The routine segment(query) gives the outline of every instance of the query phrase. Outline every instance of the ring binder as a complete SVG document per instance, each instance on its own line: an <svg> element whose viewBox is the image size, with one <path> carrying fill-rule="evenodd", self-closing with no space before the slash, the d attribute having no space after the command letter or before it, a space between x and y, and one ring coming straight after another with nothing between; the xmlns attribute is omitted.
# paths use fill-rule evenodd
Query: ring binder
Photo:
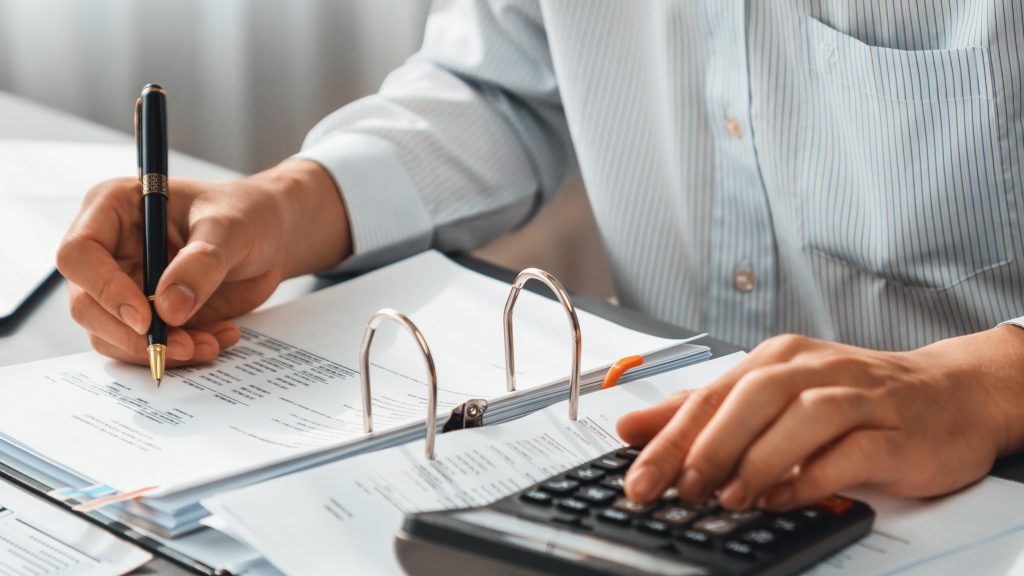
<svg viewBox="0 0 1024 576"><path fill-rule="evenodd" d="M515 374L512 311L520 292L525 284L531 279L540 281L550 288L563 306L570 323L570 327L574 341L572 365L570 376L569 416L572 421L577 420L580 389L581 355L582 347L580 324L573 304L567 292L559 281L552 274L537 268L527 268L519 273L513 283L504 310L504 333L507 392L516 391Z"/></svg>
<svg viewBox="0 0 1024 576"><path fill-rule="evenodd" d="M426 419L426 433L425 456L428 460L434 459L434 450L436 430L437 396L437 376L434 360L424 337L414 323L402 313L390 308L381 308L371 317L366 326L360 349L360 375L362 392L364 433L373 433L369 353L376 330L385 319L391 319L403 326L415 339L423 355L428 373L428 405Z"/></svg>

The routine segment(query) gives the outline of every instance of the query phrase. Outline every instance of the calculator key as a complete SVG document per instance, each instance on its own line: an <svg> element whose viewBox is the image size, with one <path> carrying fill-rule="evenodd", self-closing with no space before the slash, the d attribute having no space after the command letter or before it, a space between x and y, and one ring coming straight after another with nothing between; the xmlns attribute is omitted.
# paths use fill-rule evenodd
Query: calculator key
<svg viewBox="0 0 1024 576"><path fill-rule="evenodd" d="M624 490L624 476L618 475L620 476L613 476L604 478L601 482L601 485L611 489L615 490L621 494Z"/></svg>
<svg viewBox="0 0 1024 576"><path fill-rule="evenodd" d="M624 512L636 515L643 514L649 511L654 507L654 503L643 504L637 503L624 497L621 497L614 503L613 508L620 510Z"/></svg>
<svg viewBox="0 0 1024 576"><path fill-rule="evenodd" d="M747 511L738 511L726 513L722 517L735 522L741 525L750 523L758 519L763 516L763 512L756 510L749 510Z"/></svg>
<svg viewBox="0 0 1024 576"><path fill-rule="evenodd" d="M558 515L551 519L552 521L557 523L584 529L588 530L592 529L591 526L584 522L579 516L571 515Z"/></svg>
<svg viewBox="0 0 1024 576"><path fill-rule="evenodd" d="M770 547L778 541L778 538L775 533L768 529L764 528L758 528L756 529L750 530L741 535L741 540L759 547Z"/></svg>
<svg viewBox="0 0 1024 576"><path fill-rule="evenodd" d="M570 477L583 482L595 482L604 477L606 473L602 470L592 467L585 467L573 471L568 474Z"/></svg>
<svg viewBox="0 0 1024 576"><path fill-rule="evenodd" d="M581 514L589 512L589 507L585 502L572 498L567 499L559 500L557 504L558 508L570 512Z"/></svg>
<svg viewBox="0 0 1024 576"><path fill-rule="evenodd" d="M799 522L806 524L812 524L820 522L824 520L824 511L818 508L812 507L802 508L790 513L790 517L795 519Z"/></svg>
<svg viewBox="0 0 1024 576"><path fill-rule="evenodd" d="M578 499L594 505L604 505L612 501L617 495L614 491L597 486L585 486L578 491L574 496Z"/></svg>
<svg viewBox="0 0 1024 576"><path fill-rule="evenodd" d="M592 463L592 465L605 470L614 472L621 470L629 465L629 461L620 458L612 457L604 457Z"/></svg>
<svg viewBox="0 0 1024 576"><path fill-rule="evenodd" d="M791 518L783 517L775 517L769 523L769 527L781 534L792 534L797 532L801 526L797 521Z"/></svg>
<svg viewBox="0 0 1024 576"><path fill-rule="evenodd" d="M704 515L716 514L721 511L721 509L716 499L712 498L702 502L687 502L686 506L698 513Z"/></svg>
<svg viewBox="0 0 1024 576"><path fill-rule="evenodd" d="M837 516L842 514L848 510L852 506L853 502L851 500L838 496L830 496L817 503L817 506L825 509Z"/></svg>
<svg viewBox="0 0 1024 576"><path fill-rule="evenodd" d="M678 489L674 487L670 487L663 492L660 499L664 501L672 501L678 499Z"/></svg>
<svg viewBox="0 0 1024 576"><path fill-rule="evenodd" d="M648 533L660 536L667 536L669 533L669 525L663 522L656 520L643 520L636 526L641 530Z"/></svg>
<svg viewBox="0 0 1024 576"><path fill-rule="evenodd" d="M723 550L727 553L734 556L747 559L754 559L754 549L750 544L734 540L729 540L724 543Z"/></svg>
<svg viewBox="0 0 1024 576"><path fill-rule="evenodd" d="M702 519L694 523L693 527L708 533L718 536L722 536L730 533L739 525L735 522L721 517L712 517Z"/></svg>
<svg viewBox="0 0 1024 576"><path fill-rule="evenodd" d="M689 522L697 518L698 514L690 509L674 506L656 511L652 516L654 519L676 526L680 526Z"/></svg>
<svg viewBox="0 0 1024 576"><path fill-rule="evenodd" d="M626 460L631 461L635 460L640 454L641 450L636 448L624 448L626 449L619 450L615 452L615 457Z"/></svg>
<svg viewBox="0 0 1024 576"><path fill-rule="evenodd" d="M551 504L551 497L549 493L534 489L522 494L521 499L525 502L533 504L545 506Z"/></svg>
<svg viewBox="0 0 1024 576"><path fill-rule="evenodd" d="M577 489L580 485L578 481L567 479L560 479L546 482L539 487L545 491L554 494L567 494Z"/></svg>
<svg viewBox="0 0 1024 576"><path fill-rule="evenodd" d="M614 524L624 525L629 523L632 517L628 514L617 509L611 508L602 511L597 515L598 519L607 522Z"/></svg>
<svg viewBox="0 0 1024 576"><path fill-rule="evenodd" d="M712 537L707 533L692 529L688 529L678 534L677 539L684 543L700 547L710 547L712 543Z"/></svg>

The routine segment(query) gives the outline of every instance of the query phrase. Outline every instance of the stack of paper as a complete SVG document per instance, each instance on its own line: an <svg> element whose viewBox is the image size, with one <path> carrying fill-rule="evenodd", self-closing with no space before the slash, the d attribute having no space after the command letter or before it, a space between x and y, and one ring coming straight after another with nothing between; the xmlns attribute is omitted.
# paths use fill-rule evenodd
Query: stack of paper
<svg viewBox="0 0 1024 576"><path fill-rule="evenodd" d="M363 434L358 353L366 321L380 307L391 306L409 315L425 336L434 355L439 379L439 424L454 406L472 398L485 398L491 403L483 419L492 425L566 398L571 345L566 318L559 303L525 291L520 297L515 318L518 393L505 392L502 312L509 286L465 269L431 251L346 283L241 319L243 339L211 365L170 371L159 391L154 388L146 369L119 364L89 353L0 369L1 454L74 490L59 493L82 500L137 493L143 497L115 510L132 523L164 535L178 535L197 527L205 512L198 501L213 494L358 453L401 444L423 436L427 398L423 360L409 335L386 324L378 331L372 352L374 434ZM622 356L648 354L648 368L665 369L706 358L707 348L646 335L580 312L585 389L596 388L607 367Z"/></svg>
<svg viewBox="0 0 1024 576"><path fill-rule="evenodd" d="M209 524L253 547L286 574L337 574L341 568L355 574L402 574L393 550L393 541L406 513L484 505L622 445L613 427L621 415L659 401L677 390L704 386L744 358L742 352L582 398L578 422L568 421L564 402L507 425L456 432L438 437L436 460L424 461L420 442L353 458L207 499L203 504L215 514ZM865 490L849 494L872 505L878 515L874 529L867 537L812 569L813 575L879 575L923 565L929 575L937 566L925 562L983 543L1024 528L1024 485L991 477L952 496L924 501L892 498Z"/></svg>

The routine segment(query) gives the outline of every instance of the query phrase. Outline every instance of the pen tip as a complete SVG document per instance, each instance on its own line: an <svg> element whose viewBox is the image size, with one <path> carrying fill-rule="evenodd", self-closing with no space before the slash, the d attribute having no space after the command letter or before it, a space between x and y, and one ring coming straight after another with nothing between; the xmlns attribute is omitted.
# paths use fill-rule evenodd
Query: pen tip
<svg viewBox="0 0 1024 576"><path fill-rule="evenodd" d="M162 381L161 379L156 379L156 385L158 389L160 388Z"/></svg>

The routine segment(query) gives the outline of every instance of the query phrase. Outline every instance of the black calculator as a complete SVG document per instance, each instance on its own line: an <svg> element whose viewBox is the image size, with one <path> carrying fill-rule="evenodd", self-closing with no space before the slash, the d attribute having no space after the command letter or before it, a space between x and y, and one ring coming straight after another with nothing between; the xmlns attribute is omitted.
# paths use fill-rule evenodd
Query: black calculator
<svg viewBox="0 0 1024 576"><path fill-rule="evenodd" d="M471 574L535 575L539 574L696 576L701 575L796 574L868 534L874 521L874 510L861 502L835 495L814 505L780 514L757 510L725 511L714 500L700 504L684 503L671 488L657 502L641 505L626 499L623 490L624 475L640 451L623 447L481 508L408 514L396 539L396 552L404 570L412 576Z"/></svg>

